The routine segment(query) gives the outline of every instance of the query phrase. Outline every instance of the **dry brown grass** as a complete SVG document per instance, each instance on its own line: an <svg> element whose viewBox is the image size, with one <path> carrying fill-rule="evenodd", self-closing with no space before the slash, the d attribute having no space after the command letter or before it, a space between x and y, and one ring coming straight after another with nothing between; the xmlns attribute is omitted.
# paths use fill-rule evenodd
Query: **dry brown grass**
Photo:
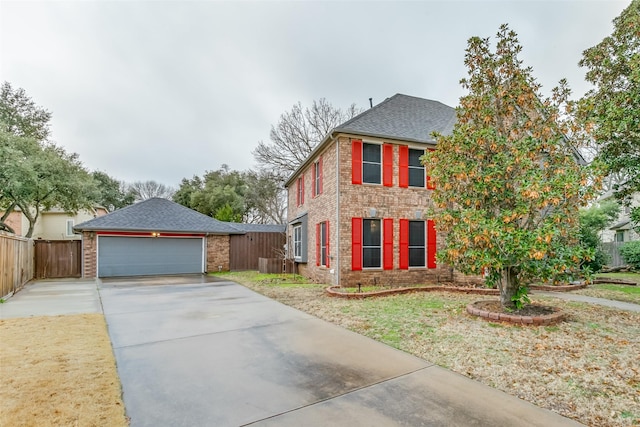
<svg viewBox="0 0 640 427"><path fill-rule="evenodd" d="M128 426L121 395L121 389L104 317L99 313L67 316L49 316L0 320L0 375L0 426Z"/></svg>
<svg viewBox="0 0 640 427"><path fill-rule="evenodd" d="M263 294L321 318L393 346L545 408L591 426L625 426L640 425L640 314L548 298L534 297L533 301L562 308L568 315L568 320L556 326L514 326L489 322L467 315L464 308L469 302L492 297L444 293L421 293L360 300L350 300L327 297L322 285L304 285L297 287L289 283L284 287L253 280L250 275L240 275L232 278Z"/></svg>

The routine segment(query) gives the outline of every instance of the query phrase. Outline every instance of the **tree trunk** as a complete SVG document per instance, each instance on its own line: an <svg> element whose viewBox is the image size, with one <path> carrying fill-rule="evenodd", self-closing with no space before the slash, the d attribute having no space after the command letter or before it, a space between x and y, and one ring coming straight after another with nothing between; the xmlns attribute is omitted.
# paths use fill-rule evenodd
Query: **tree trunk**
<svg viewBox="0 0 640 427"><path fill-rule="evenodd" d="M511 266L502 269L501 274L501 278L498 283L498 287L500 292L500 297L501 305L506 308L513 309L517 308L513 299L516 294L519 287L519 282L518 278L519 268Z"/></svg>

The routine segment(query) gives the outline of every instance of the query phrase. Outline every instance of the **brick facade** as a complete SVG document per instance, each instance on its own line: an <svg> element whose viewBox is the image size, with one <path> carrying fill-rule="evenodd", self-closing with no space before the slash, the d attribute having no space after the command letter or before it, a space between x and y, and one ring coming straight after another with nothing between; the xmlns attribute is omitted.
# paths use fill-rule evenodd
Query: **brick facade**
<svg viewBox="0 0 640 427"><path fill-rule="evenodd" d="M428 220L427 213L431 203L430 192L427 188L399 187L399 150L401 145L407 145L411 148L423 150L434 147L427 144L356 137L366 143L391 145L393 152L393 181L391 187L380 184L352 184L352 138L348 135L339 135L331 141L307 163L307 167L299 171L298 177L304 175L305 195L303 204L297 207L297 186L294 181L288 188L288 218L293 219L306 213L308 221L307 234L307 262L298 264L298 272L316 282L342 286L371 285L393 285L429 283L478 280L463 275L444 265L438 265L434 268L423 267L419 268L400 269L400 219L419 220ZM357 271L352 270L352 218L392 219L393 229L393 269L367 268ZM330 225L330 267L316 266L316 224L327 220ZM323 193L312 198L312 184L313 164L321 155L323 166ZM290 223L287 234L289 250L291 254L293 230ZM437 248L442 248L443 238L436 238Z"/></svg>
<svg viewBox="0 0 640 427"><path fill-rule="evenodd" d="M206 237L206 272L225 271L229 271L230 267L229 265L230 253L230 235L210 235Z"/></svg>
<svg viewBox="0 0 640 427"><path fill-rule="evenodd" d="M82 278L93 278L97 277L97 237L94 231L84 231L82 234Z"/></svg>

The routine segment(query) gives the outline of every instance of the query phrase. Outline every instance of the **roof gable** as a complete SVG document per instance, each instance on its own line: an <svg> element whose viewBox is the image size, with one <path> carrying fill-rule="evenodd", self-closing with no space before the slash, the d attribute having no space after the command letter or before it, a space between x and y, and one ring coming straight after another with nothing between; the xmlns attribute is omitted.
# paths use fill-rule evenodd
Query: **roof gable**
<svg viewBox="0 0 640 427"><path fill-rule="evenodd" d="M227 234L243 234L243 232L229 224L215 219L169 200L161 198L151 198L117 210L106 215L98 217L75 226L74 229L82 231L146 231L169 232Z"/></svg>
<svg viewBox="0 0 640 427"><path fill-rule="evenodd" d="M285 187L289 186L300 172L309 165L319 152L327 146L334 136L340 133L350 134L363 137L372 137L410 142L414 142L435 144L436 142L431 135L434 131L446 135L451 135L457 118L455 109L440 102L401 94L397 94L356 116L333 129L289 178L285 183Z"/></svg>
<svg viewBox="0 0 640 427"><path fill-rule="evenodd" d="M456 114L455 109L440 102L401 94L397 94L335 128L333 132L350 133L366 136L427 143L436 143L431 135L434 131L446 135L450 134L456 121Z"/></svg>

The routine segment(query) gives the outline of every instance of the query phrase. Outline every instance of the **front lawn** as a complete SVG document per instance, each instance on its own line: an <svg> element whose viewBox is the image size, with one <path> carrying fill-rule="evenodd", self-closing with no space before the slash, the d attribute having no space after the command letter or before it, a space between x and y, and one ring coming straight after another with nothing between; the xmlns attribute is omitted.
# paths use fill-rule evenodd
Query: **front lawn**
<svg viewBox="0 0 640 427"><path fill-rule="evenodd" d="M356 300L328 297L324 291L327 285L309 283L299 276L275 275L264 276L253 272L224 274L225 278L242 284L260 293L296 308L427 360L588 425L627 426L640 424L640 371L636 358L640 351L640 313L632 313L598 306L535 296L531 300L563 308L569 320L553 326L524 327L489 322L466 314L465 307L470 302L494 297L438 292L420 293Z"/></svg>

